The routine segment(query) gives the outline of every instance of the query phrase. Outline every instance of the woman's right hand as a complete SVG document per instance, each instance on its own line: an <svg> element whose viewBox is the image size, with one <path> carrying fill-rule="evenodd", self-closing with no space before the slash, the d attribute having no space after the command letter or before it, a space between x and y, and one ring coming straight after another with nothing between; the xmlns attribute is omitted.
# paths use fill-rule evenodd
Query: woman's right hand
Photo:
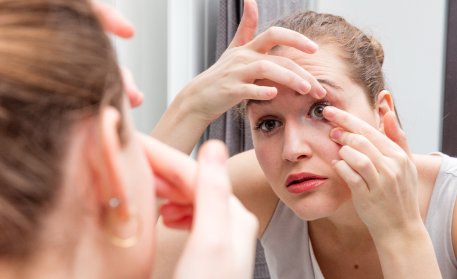
<svg viewBox="0 0 457 279"><path fill-rule="evenodd" d="M282 46L291 47L307 53L314 53L317 49L317 45L312 41L300 33L288 29L277 27L272 27L254 38L258 21L258 12L255 0L245 0L244 5L244 13L237 31L231 44L215 64L192 80L177 96L155 128L151 135L187 153L190 152L208 125L225 112L245 99L266 100L274 98L277 93L277 88L255 85L256 80L267 79L286 86L302 94L310 94L318 99L323 98L326 94L325 90L312 75L290 59L283 57L267 54L276 46Z"/></svg>
<svg viewBox="0 0 457 279"><path fill-rule="evenodd" d="M267 54L274 47L280 45L294 48L307 53L314 53L317 49L317 45L312 41L300 33L288 29L277 27L272 27L254 38L257 27L258 17L257 5L254 0L245 1L244 13L237 31L231 44L214 65L194 79L184 90L182 94L187 95L187 100L191 102L195 112L200 113L201 117L207 120L212 121L244 99L267 100L274 98L277 93L277 88L255 85L255 80L267 79L286 86L302 94L309 93L319 99L325 96L325 90L308 72L288 58Z"/></svg>

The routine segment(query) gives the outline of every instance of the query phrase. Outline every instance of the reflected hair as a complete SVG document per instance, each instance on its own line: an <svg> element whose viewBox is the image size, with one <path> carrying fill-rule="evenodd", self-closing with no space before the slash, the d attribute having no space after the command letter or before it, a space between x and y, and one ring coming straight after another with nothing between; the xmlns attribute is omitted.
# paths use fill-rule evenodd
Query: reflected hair
<svg viewBox="0 0 457 279"><path fill-rule="evenodd" d="M338 51L337 54L342 58L349 70L348 74L351 79L365 89L370 104L374 106L378 95L385 87L385 81L382 69L384 61L384 53L382 45L373 37L366 34L356 27L348 22L342 17L330 14L308 11L290 15L273 22L271 26L277 26L293 30L302 34L315 41L320 45L329 45L337 47Z"/></svg>

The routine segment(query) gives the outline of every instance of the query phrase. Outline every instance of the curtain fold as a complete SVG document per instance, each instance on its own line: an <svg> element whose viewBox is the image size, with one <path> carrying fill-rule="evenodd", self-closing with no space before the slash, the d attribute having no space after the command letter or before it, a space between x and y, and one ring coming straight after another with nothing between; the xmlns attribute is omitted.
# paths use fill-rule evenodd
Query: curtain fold
<svg viewBox="0 0 457 279"><path fill-rule="evenodd" d="M230 110L215 121L209 126L201 140L218 139L224 141L227 145L230 156L253 148L249 124L244 118L240 116L236 108ZM243 0L219 0L219 15L217 24L216 45L216 57L208 57L209 66L213 64L224 52L234 36L241 18L243 5ZM259 30L263 30L269 25L272 20L291 13L310 9L311 0L291 0L287 1L281 0L257 0L259 11ZM270 277L262 246L258 240L256 250L256 256L254 274L254 279L269 279Z"/></svg>

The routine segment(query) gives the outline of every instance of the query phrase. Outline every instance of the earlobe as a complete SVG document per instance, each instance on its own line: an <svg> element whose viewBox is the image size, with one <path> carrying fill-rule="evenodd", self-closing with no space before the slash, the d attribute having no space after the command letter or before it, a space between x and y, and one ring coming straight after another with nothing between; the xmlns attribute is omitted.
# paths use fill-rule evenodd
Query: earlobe
<svg viewBox="0 0 457 279"><path fill-rule="evenodd" d="M379 129L384 132L384 123L383 121L385 114L391 111L395 112L394 102L393 99L392 95L389 91L385 90L383 90L378 94L377 103L377 109L379 116Z"/></svg>

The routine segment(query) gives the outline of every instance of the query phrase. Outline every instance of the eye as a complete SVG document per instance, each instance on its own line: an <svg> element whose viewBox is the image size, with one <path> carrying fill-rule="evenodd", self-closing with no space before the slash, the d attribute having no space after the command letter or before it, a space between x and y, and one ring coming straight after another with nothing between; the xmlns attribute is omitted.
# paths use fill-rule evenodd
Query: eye
<svg viewBox="0 0 457 279"><path fill-rule="evenodd" d="M308 115L312 118L316 120L324 120L323 112L325 107L332 105L328 102L317 102L319 103L314 103L309 110Z"/></svg>
<svg viewBox="0 0 457 279"><path fill-rule="evenodd" d="M267 120L262 120L256 123L255 130L259 130L263 132L264 133L270 133L275 129L283 125L282 124L280 121L272 119L265 119Z"/></svg>

